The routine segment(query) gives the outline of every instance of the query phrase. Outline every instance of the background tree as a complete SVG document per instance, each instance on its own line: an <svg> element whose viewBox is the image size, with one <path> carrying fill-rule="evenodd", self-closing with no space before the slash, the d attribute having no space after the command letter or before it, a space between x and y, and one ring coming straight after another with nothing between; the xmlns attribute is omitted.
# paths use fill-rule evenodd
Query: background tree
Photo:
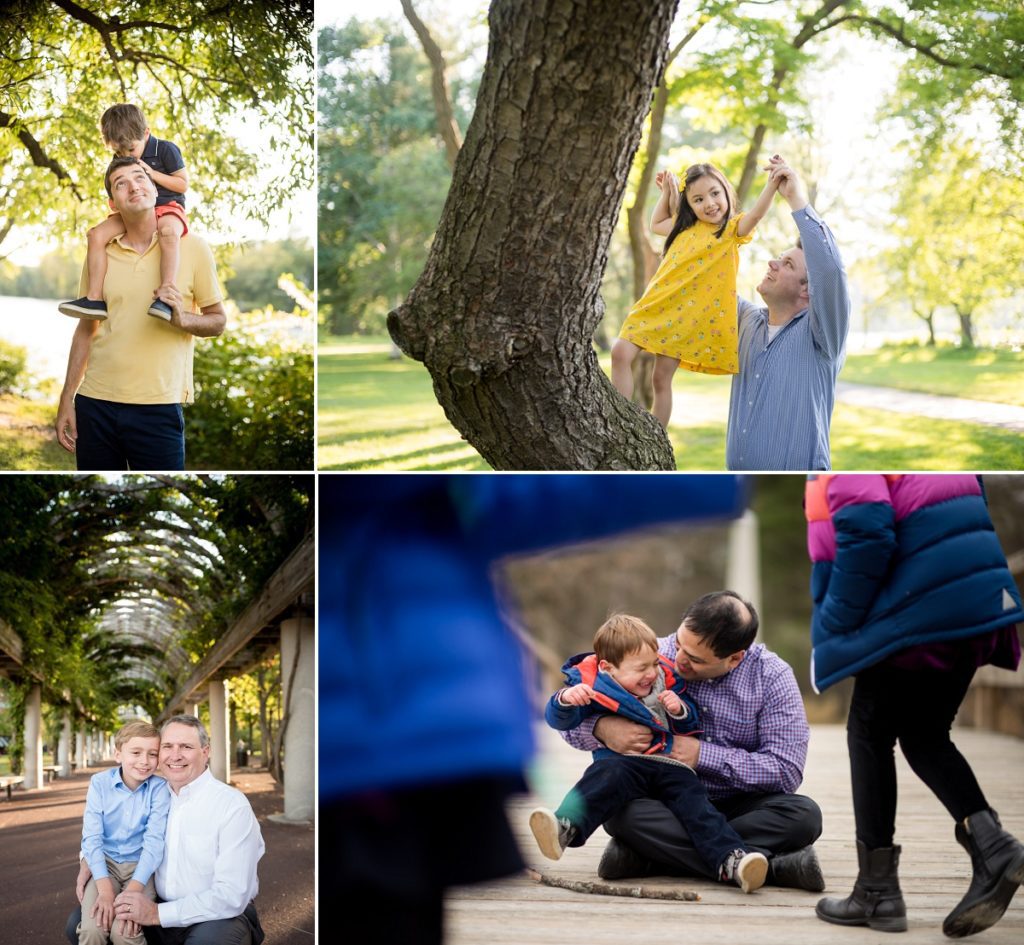
<svg viewBox="0 0 1024 945"><path fill-rule="evenodd" d="M346 26L321 30L318 40L320 70L318 94L320 127L318 253L320 320L333 333L384 329L384 312L398 304L422 267L450 179L444 153L436 138L429 84L429 68L419 50L391 24L351 20Z"/></svg>
<svg viewBox="0 0 1024 945"><path fill-rule="evenodd" d="M229 298L244 312L271 307L278 311L292 311L295 307L294 299L279 286L281 273L290 273L307 286L313 285L314 279L312 247L306 241L278 240L261 242L242 246L228 257L227 266L231 274L224 278L224 288Z"/></svg>
<svg viewBox="0 0 1024 945"><path fill-rule="evenodd" d="M1021 119L1021 105L1024 101L1024 58L1019 54L1024 42L1024 8L1014 0L990 0L982 5L968 0L913 0L909 3L884 5L869 12L862 3L849 4L849 11L838 20L890 44L913 52L906 60L894 100L899 105L893 110L927 136L924 141L945 136L955 121L983 103L999 121L1006 157L1019 157L1024 149L1024 124Z"/></svg>
<svg viewBox="0 0 1024 945"><path fill-rule="evenodd" d="M446 158L449 168L454 168L455 161L462 144L462 137L452 104L447 73L448 67L443 51L435 40L428 27L418 15L411 0L401 0L403 12L416 34L430 64L432 97L434 105L436 127L439 135L444 142Z"/></svg>
<svg viewBox="0 0 1024 945"><path fill-rule="evenodd" d="M958 318L961 348L975 347L976 319L986 305L1008 294L1006 260L1020 258L1024 252L1024 188L1018 176L1007 176L1000 170L1001 157L982 156L971 142L936 143L926 159L912 163L904 176L897 203L893 233L898 245L886 258L913 305L929 314L940 306L952 306Z"/></svg>
<svg viewBox="0 0 1024 945"><path fill-rule="evenodd" d="M312 181L312 3L306 0L273 3L262 0L127 0L103 5L100 10L69 0L13 0L4 5L4 38L0 61L0 236L13 225L46 223L51 233L79 235L83 219L94 219L105 207L102 176L109 159L97 125L104 109L117 101L132 101L142 108L155 135L172 139L183 148L193 188L202 196L195 215L207 225L236 213L265 222L271 209ZM265 135L258 150L245 147L238 136L245 124L261 126ZM258 169L268 174L258 185L260 200L252 200Z"/></svg>

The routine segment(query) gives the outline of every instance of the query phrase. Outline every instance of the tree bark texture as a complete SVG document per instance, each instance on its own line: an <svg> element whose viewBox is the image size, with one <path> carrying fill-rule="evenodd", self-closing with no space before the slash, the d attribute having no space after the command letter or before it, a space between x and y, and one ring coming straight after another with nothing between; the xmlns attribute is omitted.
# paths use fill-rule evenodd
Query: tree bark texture
<svg viewBox="0 0 1024 945"><path fill-rule="evenodd" d="M452 184L424 271L403 305L388 315L388 329L403 350L430 370L436 396L453 424L495 469L673 469L672 444L654 417L620 397L600 368L590 340L604 312L599 285L651 93L662 72L676 0L495 0L490 11L490 43L476 109L455 167Z"/></svg>

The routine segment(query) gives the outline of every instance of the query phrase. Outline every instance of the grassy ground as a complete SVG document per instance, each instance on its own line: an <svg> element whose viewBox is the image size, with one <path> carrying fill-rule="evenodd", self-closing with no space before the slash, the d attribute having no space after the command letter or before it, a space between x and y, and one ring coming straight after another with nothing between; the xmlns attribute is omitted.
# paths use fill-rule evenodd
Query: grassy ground
<svg viewBox="0 0 1024 945"><path fill-rule="evenodd" d="M376 470L485 470L489 467L449 424L433 395L430 379L422 365L409 359L389 360L386 339L362 339L356 344L339 339L322 341L319 350L319 467L323 469ZM891 469L922 470L1016 470L1024 468L1024 439L1018 433L959 422L932 420L839 404L832 425L832 467L844 470ZM847 380L895 386L889 379L915 380L914 389L937 393L954 392L984 400L974 381L976 372L987 371L1008 391L1004 402L1024 403L1024 393L1009 390L1011 374L1024 366L1022 356L999 352L976 352L971 360L959 356L896 349L871 356L857 356L841 375ZM674 386L675 402L670 433L679 470L724 470L725 430L730 379L679 372ZM888 366L888 375L872 365L872 357ZM955 386L946 374L960 377Z"/></svg>
<svg viewBox="0 0 1024 945"><path fill-rule="evenodd" d="M74 456L65 451L57 444L53 428L55 413L53 406L11 395L2 395L0 399L0 470L75 470Z"/></svg>
<svg viewBox="0 0 1024 945"><path fill-rule="evenodd" d="M1024 406L1024 386L1020 383L1024 368L1024 353L1001 349L963 350L950 347L929 348L906 346L891 346L876 352L848 357L841 378L846 381L987 401Z"/></svg>

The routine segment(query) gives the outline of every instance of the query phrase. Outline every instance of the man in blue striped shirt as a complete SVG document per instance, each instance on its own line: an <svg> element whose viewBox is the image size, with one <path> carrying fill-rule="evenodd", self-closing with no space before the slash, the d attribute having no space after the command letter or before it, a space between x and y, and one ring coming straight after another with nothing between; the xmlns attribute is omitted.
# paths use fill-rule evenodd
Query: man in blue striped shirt
<svg viewBox="0 0 1024 945"><path fill-rule="evenodd" d="M741 298L738 304L740 373L733 376L727 430L726 463L729 470L826 470L831 469L829 435L837 378L844 361L850 317L850 304L845 270L831 231L811 205L802 179L786 164L773 173L782 178L778 191L788 202L800 234L798 244L769 263L769 268L757 290L766 304L762 307Z"/></svg>

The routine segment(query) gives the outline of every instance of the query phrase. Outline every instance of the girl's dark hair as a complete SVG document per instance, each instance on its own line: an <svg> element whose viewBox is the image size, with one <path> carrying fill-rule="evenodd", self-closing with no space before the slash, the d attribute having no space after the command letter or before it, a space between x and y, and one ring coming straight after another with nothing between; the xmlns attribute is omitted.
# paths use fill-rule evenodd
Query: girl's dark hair
<svg viewBox="0 0 1024 945"><path fill-rule="evenodd" d="M710 176L716 179L723 188L726 196L726 210L722 223L715 233L716 238L721 238L731 217L736 200L734 190L721 171L712 164L703 163L690 166L686 171L683 189L679 194L680 205L673 228L668 235L664 246L663 255L667 255L669 249L677 236L695 224L698 219L686 199L686 190L699 179L705 176Z"/></svg>

